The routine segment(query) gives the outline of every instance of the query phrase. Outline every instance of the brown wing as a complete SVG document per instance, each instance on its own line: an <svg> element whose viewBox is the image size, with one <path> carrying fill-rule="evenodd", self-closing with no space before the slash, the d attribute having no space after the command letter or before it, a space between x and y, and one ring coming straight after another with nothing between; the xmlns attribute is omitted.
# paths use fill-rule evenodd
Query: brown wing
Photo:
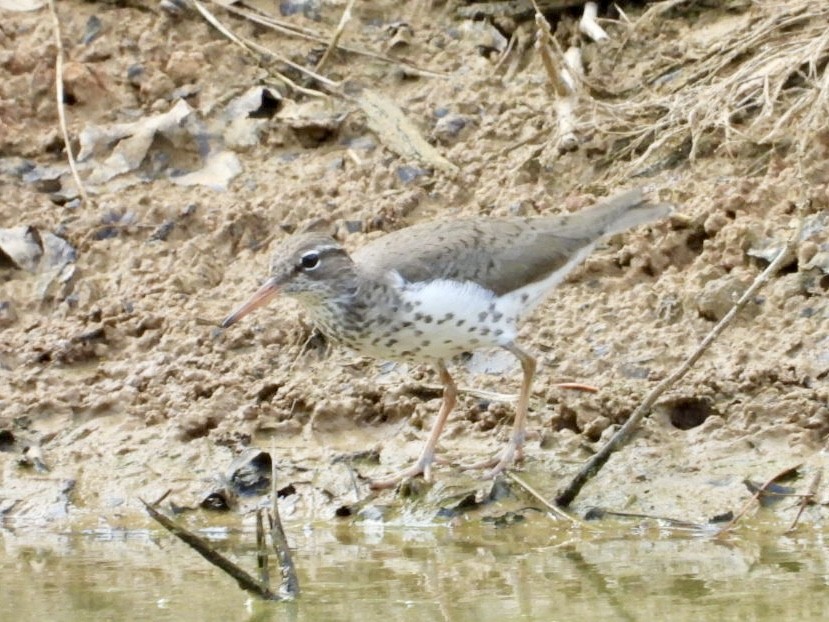
<svg viewBox="0 0 829 622"><path fill-rule="evenodd" d="M564 266L575 253L604 236L662 217L670 211L670 206L649 204L643 197L641 190L634 190L575 214L554 217L493 219L469 218L450 221L423 223L394 232L373 241L353 254L355 261L367 270L395 270L408 281L416 282L436 278L476 282L500 295L542 279Z"/></svg>

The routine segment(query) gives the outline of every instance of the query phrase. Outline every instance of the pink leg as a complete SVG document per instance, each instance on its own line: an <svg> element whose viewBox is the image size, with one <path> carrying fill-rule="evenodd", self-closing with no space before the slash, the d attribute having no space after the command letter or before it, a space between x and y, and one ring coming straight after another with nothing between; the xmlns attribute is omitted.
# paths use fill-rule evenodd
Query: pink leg
<svg viewBox="0 0 829 622"><path fill-rule="evenodd" d="M437 365L440 378L444 387L442 404L427 441L417 461L411 466L386 479L372 481L369 486L373 489L381 489L394 487L401 481L423 474L427 481L431 481L431 466L435 459L434 455L436 446L447 419L456 404L457 388L451 376L441 360Z"/></svg>
<svg viewBox="0 0 829 622"><path fill-rule="evenodd" d="M514 463L523 460L523 444L525 439L528 410L531 387L537 366L536 359L513 343L504 347L516 356L522 365L523 376L512 433L507 445L501 453L492 458L464 468L471 469L490 468L483 477L492 478L505 470Z"/></svg>

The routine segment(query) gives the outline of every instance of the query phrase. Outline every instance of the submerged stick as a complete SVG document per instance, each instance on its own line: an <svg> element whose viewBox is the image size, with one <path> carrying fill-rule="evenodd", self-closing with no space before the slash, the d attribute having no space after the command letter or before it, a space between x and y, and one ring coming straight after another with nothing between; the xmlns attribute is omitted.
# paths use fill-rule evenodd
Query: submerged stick
<svg viewBox="0 0 829 622"><path fill-rule="evenodd" d="M263 511L260 507L256 512L256 532L257 554L257 565L259 572L260 581L262 585L270 585L270 580L268 563L269 559L266 543L263 516Z"/></svg>
<svg viewBox="0 0 829 622"><path fill-rule="evenodd" d="M568 514L553 504L548 501L537 491L525 481L513 472L506 470L505 475L523 489L531 496L543 505L547 510L549 515L565 519L575 524L583 525L582 521Z"/></svg>
<svg viewBox="0 0 829 622"><path fill-rule="evenodd" d="M627 518L641 520L651 520L656 522L663 523L668 527L673 529L704 533L710 532L713 528L710 524L703 524L669 517L643 513L623 512L594 507L589 510L588 515L590 519L604 518L606 516L610 516L620 518Z"/></svg>
<svg viewBox="0 0 829 622"><path fill-rule="evenodd" d="M274 457L275 453L275 447L272 443L271 458L272 467L271 478L271 509L269 514L270 532L272 543L279 562L282 575L282 582L279 589L280 594L285 598L292 599L297 597L300 591L299 583L295 567L279 513L278 506L277 471Z"/></svg>
<svg viewBox="0 0 829 622"><path fill-rule="evenodd" d="M575 498L587 482L598 473L614 452L622 448L630 439L642 420L650 411L659 397L685 375L731 323L740 311L784 264L794 253L794 249L802 228L802 217L794 233L763 272L759 274L751 285L729 311L711 330L699 345L677 369L657 385L628 419L606 444L589 460L580 469L565 488L558 493L555 500L560 507L567 507ZM800 213L805 213L801 208Z"/></svg>
<svg viewBox="0 0 829 622"><path fill-rule="evenodd" d="M787 531L787 533L795 530L805 509L809 504L814 503L818 488L822 479L822 469L819 469L815 474L805 495L803 495L798 508L798 511L790 526Z"/></svg>
<svg viewBox="0 0 829 622"><path fill-rule="evenodd" d="M157 511L153 506L142 499L140 500L151 517L174 535L187 544L208 561L235 579L241 588L264 599L273 601L292 600L299 594L299 584L295 568L278 512L278 492L276 484L276 468L272 450L271 455L272 468L271 481L272 504L269 518L271 539L281 568L282 582L277 593L270 590L270 577L264 527L263 512L260 508L256 514L256 529L258 580L238 565L221 554L205 539L193 533ZM168 491L159 501L168 495Z"/></svg>
<svg viewBox="0 0 829 622"><path fill-rule="evenodd" d="M767 494L767 489L779 480L784 479L792 475L802 466L799 463L797 466L787 468L773 476L761 486L743 506L739 512L716 534L716 538L730 531L736 524L747 512L749 508L765 494Z"/></svg>
<svg viewBox="0 0 829 622"><path fill-rule="evenodd" d="M239 586L244 590L259 596L264 599L277 601L284 599L281 595L271 591L268 586L261 583L243 569L220 553L205 539L187 530L159 512L145 501L141 500L149 515L174 535L187 544L208 561L222 570L236 580Z"/></svg>

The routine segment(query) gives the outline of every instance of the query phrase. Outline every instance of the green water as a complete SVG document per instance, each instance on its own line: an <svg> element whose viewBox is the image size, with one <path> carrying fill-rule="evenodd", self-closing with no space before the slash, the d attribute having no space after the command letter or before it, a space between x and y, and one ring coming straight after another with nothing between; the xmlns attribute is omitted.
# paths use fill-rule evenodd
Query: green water
<svg viewBox="0 0 829 622"><path fill-rule="evenodd" d="M781 535L785 528L744 526L726 541L627 525L591 531L560 525L541 515L522 524L500 529L478 523L416 528L344 523L286 526L300 576L302 595L295 603L261 603L239 590L234 582L165 532L157 530L116 531L107 529L61 534L22 530L0 531L1 620L275 620L322 621L545 620L819 620L829 619L829 567L824 533L815 525L802 526L792 535ZM218 548L253 571L252 534L218 530L210 534Z"/></svg>

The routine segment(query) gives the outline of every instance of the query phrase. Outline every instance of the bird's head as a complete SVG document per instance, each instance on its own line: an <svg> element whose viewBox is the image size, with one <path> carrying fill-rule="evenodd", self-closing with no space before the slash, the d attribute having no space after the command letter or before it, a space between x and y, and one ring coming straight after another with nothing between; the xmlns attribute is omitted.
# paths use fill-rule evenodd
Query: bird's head
<svg viewBox="0 0 829 622"><path fill-rule="evenodd" d="M266 304L271 298L280 293L296 298L306 307L313 307L324 304L327 300L340 297L352 285L354 272L354 264L344 248L332 237L319 233L306 233L287 238L279 244L271 259L269 276L262 285L253 295L222 322L222 327L228 327L255 309Z"/></svg>

